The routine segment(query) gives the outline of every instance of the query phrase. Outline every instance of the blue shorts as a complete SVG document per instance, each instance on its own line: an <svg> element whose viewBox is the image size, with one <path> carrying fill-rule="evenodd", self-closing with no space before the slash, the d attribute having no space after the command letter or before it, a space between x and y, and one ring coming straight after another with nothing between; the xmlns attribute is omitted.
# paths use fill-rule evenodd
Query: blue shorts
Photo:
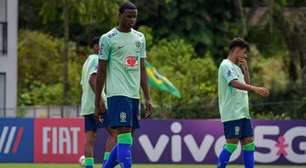
<svg viewBox="0 0 306 168"><path fill-rule="evenodd" d="M107 122L107 126L113 128L120 127L135 128L139 128L139 121L138 117L139 111L139 99L130 98L125 96L113 96L108 98L107 97L107 102L108 108L106 118Z"/></svg>
<svg viewBox="0 0 306 168"><path fill-rule="evenodd" d="M243 119L228 121L224 122L223 124L224 128L224 132L226 139L234 138L238 138L241 139L249 137L253 137L253 130L252 125L250 119L243 118Z"/></svg>
<svg viewBox="0 0 306 168"><path fill-rule="evenodd" d="M107 127L107 122L105 120L106 117L105 114L102 121L97 121L94 114L88 114L90 115L85 115L84 118L85 132L92 131L97 132L95 131L99 128Z"/></svg>

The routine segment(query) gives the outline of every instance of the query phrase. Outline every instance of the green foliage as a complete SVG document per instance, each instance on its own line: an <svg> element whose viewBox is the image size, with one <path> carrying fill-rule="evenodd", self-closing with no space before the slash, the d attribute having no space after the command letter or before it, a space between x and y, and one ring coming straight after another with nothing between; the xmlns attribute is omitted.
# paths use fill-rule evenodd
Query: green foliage
<svg viewBox="0 0 306 168"><path fill-rule="evenodd" d="M19 104L22 105L53 105L61 103L62 91L62 86L59 82L59 84L51 84L49 85L43 84L37 81L34 81L31 85L29 90L24 89L22 90L21 91L19 98Z"/></svg>
<svg viewBox="0 0 306 168"><path fill-rule="evenodd" d="M78 59L75 60L70 62L69 67L69 80L70 88L69 95L70 93L69 100L69 104L80 104L81 96L81 88L80 84L81 76L82 64L83 66L84 61L81 61Z"/></svg>
<svg viewBox="0 0 306 168"><path fill-rule="evenodd" d="M288 75L285 70L287 69L285 55L281 53L275 53L275 55L271 55L267 58L259 52L257 48L253 46L249 55L249 58L250 62L249 62L251 77L251 82L255 85L259 86L263 86L269 88L274 92L278 92L282 91L286 89L289 83L289 79Z"/></svg>
<svg viewBox="0 0 306 168"><path fill-rule="evenodd" d="M153 99L156 105L157 110L156 114L160 117L185 118L207 117L205 113L199 113L202 108L202 102L214 102L216 95L216 89L217 69L210 55L206 55L205 58L193 58L194 52L193 46L181 39L170 40L164 39L159 42L159 43L152 47L148 54L148 60L178 88L182 94L182 98L179 99L167 93L156 90L151 91Z"/></svg>
<svg viewBox="0 0 306 168"><path fill-rule="evenodd" d="M54 105L62 103L62 85L61 83L63 79L62 75L63 69L62 56L64 40L55 38L49 35L37 32L33 32L25 30L21 30L19 33L18 60L18 105ZM69 83L71 91L69 102L71 104L78 104L80 101L80 87L79 85L81 68L84 60L84 56L77 54L75 43L70 43L69 54L71 58L69 64ZM79 48L80 51L85 49Z"/></svg>
<svg viewBox="0 0 306 168"><path fill-rule="evenodd" d="M194 47L196 52L201 56L209 50L214 55L223 55L224 46L228 40L235 36L239 35L239 33L232 33L230 30L233 25L240 25L236 22L240 19L236 15L232 1L228 0L195 0L191 1L167 0L158 1L154 0L145 1L139 0L134 1L139 8L139 25L146 25L152 28L154 39L156 42L164 38L174 39L181 38L191 43ZM236 27L240 33L241 27L237 26Z"/></svg>
<svg viewBox="0 0 306 168"><path fill-rule="evenodd" d="M70 30L71 34L70 38L78 43L83 44L87 44L94 35L100 35L106 32L112 27L116 25L118 18L118 10L119 6L124 0L114 0L110 1L100 0L66 0L69 13ZM47 32L59 37L63 36L63 14L64 0L53 0L49 1L41 0L27 0L25 1L20 1L19 7L20 11L19 20L21 28L36 30Z"/></svg>
<svg viewBox="0 0 306 168"><path fill-rule="evenodd" d="M93 23L98 23L105 22L108 24L112 23L116 23L116 17L107 17L110 16L116 16L118 13L118 5L124 1L122 0L107 1L103 0L66 0L65 4L63 0L55 0L51 1L41 1L42 6L40 10L39 14L42 19L43 23L45 23L63 20L63 6L67 5L69 12L69 17L72 23L82 24L83 25L87 25Z"/></svg>
<svg viewBox="0 0 306 168"><path fill-rule="evenodd" d="M18 58L19 67L18 68L19 72L18 73L19 79L18 84L25 86L29 86L35 79L44 83L55 83L59 82L61 73L60 68L61 70L61 46L59 45L60 41L54 37L44 34L36 32L24 31L20 31L19 35Z"/></svg>
<svg viewBox="0 0 306 168"><path fill-rule="evenodd" d="M218 117L217 99L217 69L219 64L227 54L227 47L230 40L236 36L241 36L245 27L241 24L241 20L252 18L246 13L243 19L232 0L195 0L191 1L169 0L133 0L138 8L138 20L136 28L145 34L147 42L148 60L161 72L182 92L182 98L178 99L164 92L157 90L152 90L152 95L156 110L156 117L169 118L205 118ZM291 101L305 102L306 90L300 78L300 72L306 64L302 63L304 50L296 47L294 39L301 38L295 29L303 30L304 23L296 28L298 18L282 23L280 17L286 6L294 7L305 6L306 1L300 0L283 0L277 1L257 0L247 0L243 2L244 13L248 9L257 6L264 6L268 9L261 23L255 26L248 25L246 38L252 45L251 52L248 60L252 84L259 86L265 86L271 89L271 96L263 98L251 93L250 98L253 106L254 116L261 118L276 116L276 118L306 118L305 103L297 103L293 110L290 105L283 106L279 105L266 105L265 102ZM61 84L63 71L62 54L64 43L62 39L63 35L63 0L25 0L19 2L19 27L30 31L21 30L19 35L18 62L19 76L18 87L19 105L61 104L62 90ZM100 35L106 32L118 22L118 6L126 0L66 0L69 11L70 29L70 39L75 42L69 42L69 85L70 89L69 104L79 104L81 92L79 85L81 66L90 50L85 47L93 36ZM300 115L296 112L291 111L301 111ZM265 104L263 107L257 104Z"/></svg>
<svg viewBox="0 0 306 168"><path fill-rule="evenodd" d="M150 27L144 26L140 26L138 29L138 31L142 32L145 36L146 42L146 46L148 51L153 45L153 41L152 30Z"/></svg>
<svg viewBox="0 0 306 168"><path fill-rule="evenodd" d="M253 117L257 119L270 120L290 120L291 118L288 114L288 113L275 114L275 113L271 111L269 112L256 114L256 115Z"/></svg>

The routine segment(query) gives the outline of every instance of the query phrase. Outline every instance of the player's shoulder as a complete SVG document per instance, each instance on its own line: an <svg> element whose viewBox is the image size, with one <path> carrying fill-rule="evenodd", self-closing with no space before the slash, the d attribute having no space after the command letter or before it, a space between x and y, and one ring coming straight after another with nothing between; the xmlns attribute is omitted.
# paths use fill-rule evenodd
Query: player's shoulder
<svg viewBox="0 0 306 168"><path fill-rule="evenodd" d="M228 67L232 66L232 63L227 59L225 59L221 62L220 67Z"/></svg>
<svg viewBox="0 0 306 168"><path fill-rule="evenodd" d="M89 55L86 61L87 62L90 64L93 63L98 62L99 58L100 57L96 54L93 54Z"/></svg>
<svg viewBox="0 0 306 168"><path fill-rule="evenodd" d="M132 29L132 33L141 38L144 38L145 37L143 33L134 29Z"/></svg>
<svg viewBox="0 0 306 168"><path fill-rule="evenodd" d="M106 33L102 35L101 39L102 38L104 38L110 40L115 37L115 36L119 34L118 30L115 28L112 29Z"/></svg>
<svg viewBox="0 0 306 168"><path fill-rule="evenodd" d="M89 55L87 59L90 60L95 60L99 58L100 57L96 54L93 54Z"/></svg>

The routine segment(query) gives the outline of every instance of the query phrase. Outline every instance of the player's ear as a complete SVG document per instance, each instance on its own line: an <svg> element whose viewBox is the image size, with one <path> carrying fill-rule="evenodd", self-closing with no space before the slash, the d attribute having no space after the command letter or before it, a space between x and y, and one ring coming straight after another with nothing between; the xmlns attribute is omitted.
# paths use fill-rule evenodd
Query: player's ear
<svg viewBox="0 0 306 168"><path fill-rule="evenodd" d="M119 12L118 15L118 20L120 23L120 20L122 15L123 14Z"/></svg>
<svg viewBox="0 0 306 168"><path fill-rule="evenodd" d="M229 53L231 54L235 54L235 48L232 48Z"/></svg>

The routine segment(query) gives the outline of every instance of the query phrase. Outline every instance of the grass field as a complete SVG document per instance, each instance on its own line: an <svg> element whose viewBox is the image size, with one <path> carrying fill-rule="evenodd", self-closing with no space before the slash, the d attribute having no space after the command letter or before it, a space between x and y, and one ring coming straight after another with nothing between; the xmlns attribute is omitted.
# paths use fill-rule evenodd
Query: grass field
<svg viewBox="0 0 306 168"><path fill-rule="evenodd" d="M81 166L76 164L22 164L6 164L0 163L0 168L81 168ZM182 165L178 164L168 165L155 165L157 164L144 165L136 164L138 165L134 165L133 168L215 168L215 165ZM283 166L277 166L259 165L255 167L258 168L306 168L306 165L300 166L289 166L291 165ZM230 165L232 166L228 166L228 168L243 168L243 166L241 165ZM95 168L101 168L101 165L96 165Z"/></svg>

